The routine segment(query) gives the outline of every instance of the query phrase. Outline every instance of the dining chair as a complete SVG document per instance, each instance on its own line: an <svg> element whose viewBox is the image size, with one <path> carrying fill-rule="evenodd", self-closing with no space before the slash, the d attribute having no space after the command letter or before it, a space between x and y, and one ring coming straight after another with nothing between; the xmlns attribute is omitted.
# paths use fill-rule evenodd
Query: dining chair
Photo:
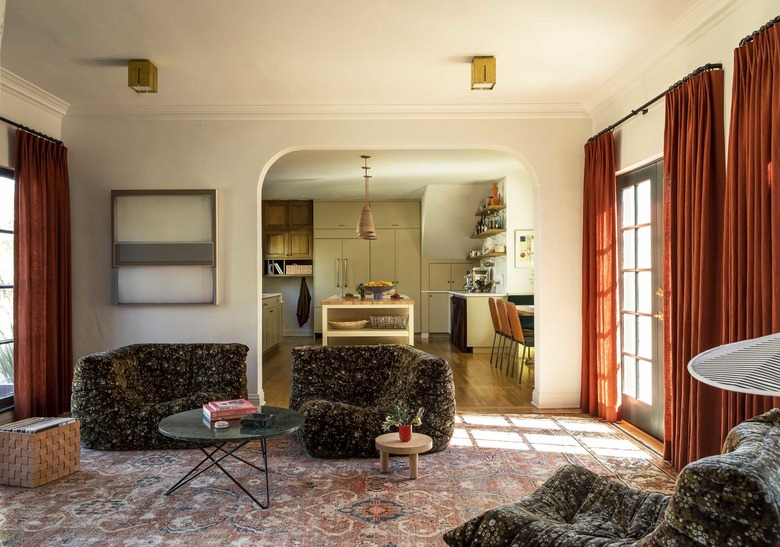
<svg viewBox="0 0 780 547"><path fill-rule="evenodd" d="M519 384L522 383L523 372L525 363L530 356L530 348L534 348L534 330L522 328L516 305L510 301L506 305L506 313L508 317L512 333L512 340L515 345L515 354L513 359L510 349L510 360L512 364L512 377L514 372L515 362L517 358L517 352L521 344L524 347L521 359L521 364L519 376Z"/></svg>
<svg viewBox="0 0 780 547"><path fill-rule="evenodd" d="M507 344L509 344L510 354L511 354L513 340L512 333L507 314L507 303L502 299L496 299L495 301L501 329L502 340L499 357L499 370L503 370L503 362ZM509 368L509 363L507 363L507 373Z"/></svg>
<svg viewBox="0 0 780 547"><path fill-rule="evenodd" d="M488 301L490 313L494 331L494 335L489 362L492 366L493 362L494 351L496 348L497 342L500 342L503 336L496 306L496 299L489 296ZM495 351L496 357L499 351Z"/></svg>

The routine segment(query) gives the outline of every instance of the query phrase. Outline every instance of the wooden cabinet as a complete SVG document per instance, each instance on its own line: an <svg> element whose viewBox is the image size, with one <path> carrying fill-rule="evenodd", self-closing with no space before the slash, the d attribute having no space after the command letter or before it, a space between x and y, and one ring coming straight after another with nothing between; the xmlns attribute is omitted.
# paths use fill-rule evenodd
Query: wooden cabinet
<svg viewBox="0 0 780 547"><path fill-rule="evenodd" d="M265 248L264 251L264 258L269 259L277 258L284 259L311 259L313 255L313 237L311 231L267 231L264 235Z"/></svg>
<svg viewBox="0 0 780 547"><path fill-rule="evenodd" d="M288 230L311 229L313 225L313 202L309 200L263 200L263 227L270 230Z"/></svg>
<svg viewBox="0 0 780 547"><path fill-rule="evenodd" d="M283 303L280 295L273 295L262 298L262 351L264 352L280 343L283 335Z"/></svg>
<svg viewBox="0 0 780 547"><path fill-rule="evenodd" d="M311 275L311 260L313 256L313 202L300 200L264 200L263 205L263 256L265 263L265 275L288 275L288 261L297 266L305 265L309 268L297 268L296 271L307 271L302 275ZM292 275L301 275L301 273L289 274Z"/></svg>
<svg viewBox="0 0 780 547"><path fill-rule="evenodd" d="M370 278L375 281L384 280L393 282L396 292L407 296L416 302L420 300L421 277L420 272L421 252L420 229L381 229L377 228L377 239L370 242ZM420 305L415 308L415 324L420 325Z"/></svg>

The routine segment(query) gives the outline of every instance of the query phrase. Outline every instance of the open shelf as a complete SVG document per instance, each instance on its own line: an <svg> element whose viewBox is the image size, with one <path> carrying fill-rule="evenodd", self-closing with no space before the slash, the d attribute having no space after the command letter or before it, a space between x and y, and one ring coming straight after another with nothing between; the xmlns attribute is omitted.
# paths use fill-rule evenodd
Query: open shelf
<svg viewBox="0 0 780 547"><path fill-rule="evenodd" d="M475 234L470 237L473 239L483 239L497 235L505 233L506 229L502 228L500 229L491 229L486 231L479 234Z"/></svg>
<svg viewBox="0 0 780 547"><path fill-rule="evenodd" d="M467 257L467 259L472 260L476 260L484 258L497 257L502 257L506 256L507 252L488 252L490 253L485 253L481 254L471 257Z"/></svg>
<svg viewBox="0 0 780 547"><path fill-rule="evenodd" d="M487 206L483 209L478 209L475 214L475 216L482 217L494 212L502 210L506 208L505 204L501 205L493 205Z"/></svg>

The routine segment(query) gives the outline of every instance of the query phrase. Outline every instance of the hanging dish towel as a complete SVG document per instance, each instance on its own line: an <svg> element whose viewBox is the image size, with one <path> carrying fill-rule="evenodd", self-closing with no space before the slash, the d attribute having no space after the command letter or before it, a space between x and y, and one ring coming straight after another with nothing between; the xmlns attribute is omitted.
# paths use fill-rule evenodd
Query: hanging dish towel
<svg viewBox="0 0 780 547"><path fill-rule="evenodd" d="M306 282L305 277L301 277L301 281L298 304L296 313L299 325L301 327L306 324L309 318L309 313L311 301L311 297Z"/></svg>

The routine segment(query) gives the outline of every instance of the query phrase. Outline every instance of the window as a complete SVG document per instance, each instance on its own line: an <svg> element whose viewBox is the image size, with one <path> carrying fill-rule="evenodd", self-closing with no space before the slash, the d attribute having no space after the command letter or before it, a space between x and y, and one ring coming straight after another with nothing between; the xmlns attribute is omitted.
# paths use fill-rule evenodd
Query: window
<svg viewBox="0 0 780 547"><path fill-rule="evenodd" d="M0 412L13 407L13 322L14 278L14 209L15 187L13 171L0 167Z"/></svg>

